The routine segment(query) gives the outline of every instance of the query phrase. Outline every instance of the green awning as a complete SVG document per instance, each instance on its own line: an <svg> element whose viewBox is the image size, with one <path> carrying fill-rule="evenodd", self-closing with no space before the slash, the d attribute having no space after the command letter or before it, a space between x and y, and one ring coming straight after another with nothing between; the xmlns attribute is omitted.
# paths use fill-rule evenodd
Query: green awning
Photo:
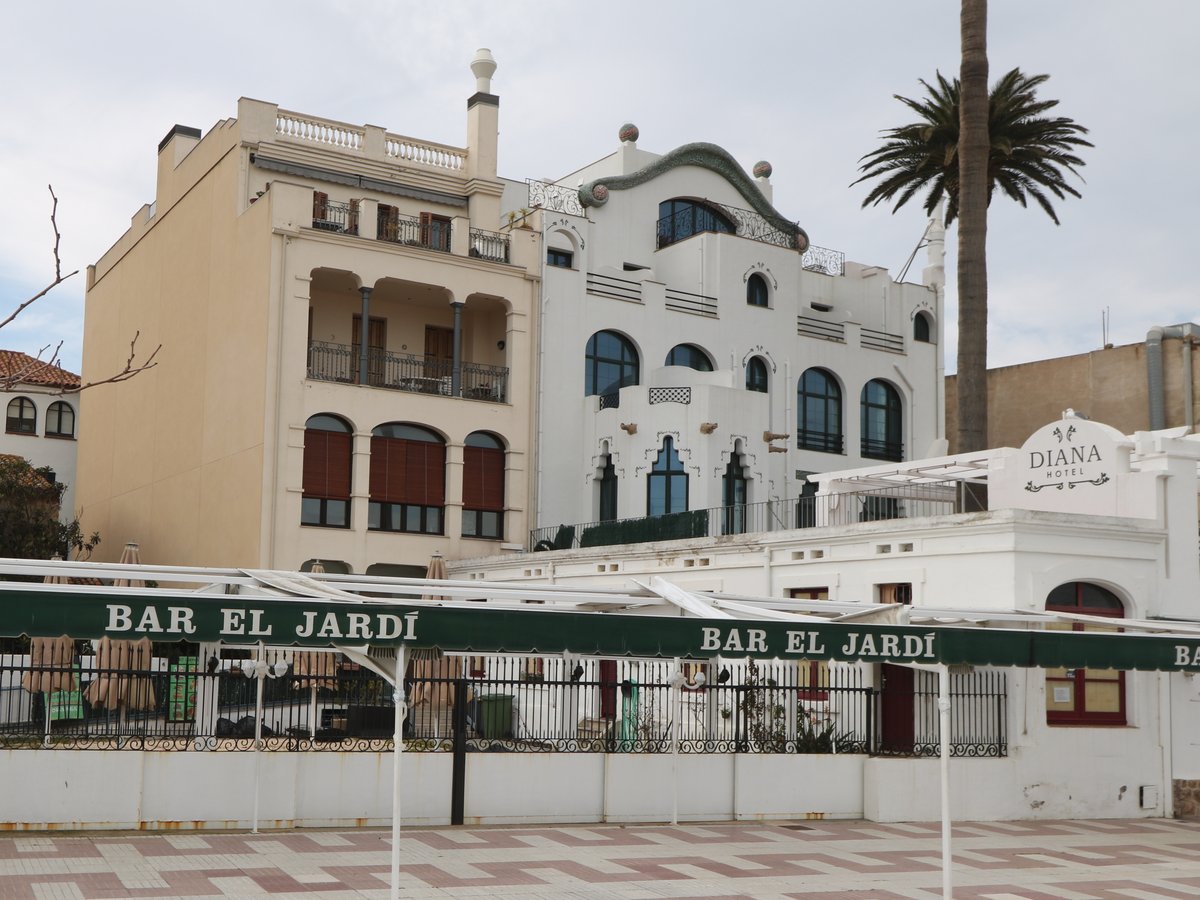
<svg viewBox="0 0 1200 900"><path fill-rule="evenodd" d="M0 594L0 636L50 637L65 634L81 639L149 637L154 640L317 647L369 645L430 648L469 653L575 654L614 657L706 659L714 656L1042 668L1057 667L1200 671L1200 639L1184 636L932 626L903 626L804 621L790 622L490 608L484 604L452 607L418 603L292 599L155 591L153 595L115 591L89 592L49 585L27 590L8 583Z"/></svg>

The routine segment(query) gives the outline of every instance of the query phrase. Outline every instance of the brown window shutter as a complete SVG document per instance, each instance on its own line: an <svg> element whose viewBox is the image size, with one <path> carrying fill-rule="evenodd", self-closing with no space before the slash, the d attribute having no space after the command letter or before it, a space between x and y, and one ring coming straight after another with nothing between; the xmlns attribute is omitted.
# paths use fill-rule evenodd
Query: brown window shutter
<svg viewBox="0 0 1200 900"><path fill-rule="evenodd" d="M305 442L302 481L305 496L327 499L349 499L351 490L351 460L352 434L309 429L305 433Z"/></svg>
<svg viewBox="0 0 1200 900"><path fill-rule="evenodd" d="M327 193L319 191L313 191L313 219L318 221L326 219L328 197Z"/></svg>
<svg viewBox="0 0 1200 900"><path fill-rule="evenodd" d="M405 494L408 453L411 442L399 439L380 437L373 437L371 442L370 493L371 500L390 503L406 502Z"/></svg>
<svg viewBox="0 0 1200 900"><path fill-rule="evenodd" d="M504 451L496 448L464 447L463 485L463 503L466 508L476 510L502 511L504 506Z"/></svg>
<svg viewBox="0 0 1200 900"><path fill-rule="evenodd" d="M359 230L358 228L360 201L352 198L349 202L349 210L346 231L350 234L357 235Z"/></svg>
<svg viewBox="0 0 1200 900"><path fill-rule="evenodd" d="M408 445L408 464L406 472L404 495L405 502L430 506L444 506L445 458L445 448L443 444L421 441L405 441Z"/></svg>

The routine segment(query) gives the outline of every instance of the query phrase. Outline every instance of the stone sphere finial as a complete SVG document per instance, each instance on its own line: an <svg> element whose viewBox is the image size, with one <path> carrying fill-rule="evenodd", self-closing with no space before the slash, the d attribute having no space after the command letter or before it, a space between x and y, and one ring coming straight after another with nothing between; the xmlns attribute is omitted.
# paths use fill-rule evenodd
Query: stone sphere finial
<svg viewBox="0 0 1200 900"><path fill-rule="evenodd" d="M636 125L632 123L626 123L621 126L618 136L621 142L626 143L634 143L638 140L640 133Z"/></svg>
<svg viewBox="0 0 1200 900"><path fill-rule="evenodd" d="M479 48L476 53L470 65L471 70L476 79L476 90L481 93L491 93L491 78L497 68L497 64L492 55L490 50L486 48Z"/></svg>
<svg viewBox="0 0 1200 900"><path fill-rule="evenodd" d="M769 179L773 172L773 167L767 160L760 160L753 166L752 173L756 178L762 178Z"/></svg>

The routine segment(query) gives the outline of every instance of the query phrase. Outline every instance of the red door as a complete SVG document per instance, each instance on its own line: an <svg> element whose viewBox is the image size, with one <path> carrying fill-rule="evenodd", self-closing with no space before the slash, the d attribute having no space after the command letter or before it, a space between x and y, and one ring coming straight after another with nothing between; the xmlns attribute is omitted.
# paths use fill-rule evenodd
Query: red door
<svg viewBox="0 0 1200 900"><path fill-rule="evenodd" d="M914 727L914 670L908 667L882 663L881 717L880 751L887 753L910 753L913 748L915 734Z"/></svg>

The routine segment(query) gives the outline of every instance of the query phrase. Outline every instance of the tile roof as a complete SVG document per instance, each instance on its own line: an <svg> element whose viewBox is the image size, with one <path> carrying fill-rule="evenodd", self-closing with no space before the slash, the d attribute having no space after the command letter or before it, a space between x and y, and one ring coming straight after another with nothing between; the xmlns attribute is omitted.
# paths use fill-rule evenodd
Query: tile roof
<svg viewBox="0 0 1200 900"><path fill-rule="evenodd" d="M80 376L64 369L18 351L10 350L0 350L0 380L13 380L17 383L39 385L65 389L79 388L81 381Z"/></svg>
<svg viewBox="0 0 1200 900"><path fill-rule="evenodd" d="M23 469L20 475L20 482L27 487L45 488L50 486L50 482L37 472L30 462L22 456L11 454L0 453L0 463L6 463L23 464Z"/></svg>

